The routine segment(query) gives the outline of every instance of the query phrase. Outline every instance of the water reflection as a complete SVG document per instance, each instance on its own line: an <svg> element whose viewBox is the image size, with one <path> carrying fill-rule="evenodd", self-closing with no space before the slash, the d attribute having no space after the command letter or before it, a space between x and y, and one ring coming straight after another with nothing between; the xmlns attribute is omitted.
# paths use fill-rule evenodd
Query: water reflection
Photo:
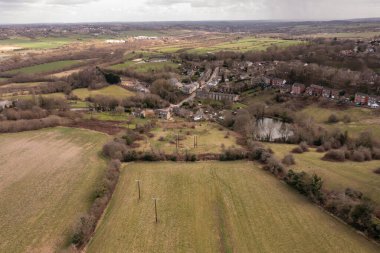
<svg viewBox="0 0 380 253"><path fill-rule="evenodd" d="M291 129L291 125L287 123L285 123L279 120L270 118L262 118L264 119L257 120L256 123L256 138L259 140L264 141L268 141L272 142L277 140L286 141L293 135L293 131Z"/></svg>

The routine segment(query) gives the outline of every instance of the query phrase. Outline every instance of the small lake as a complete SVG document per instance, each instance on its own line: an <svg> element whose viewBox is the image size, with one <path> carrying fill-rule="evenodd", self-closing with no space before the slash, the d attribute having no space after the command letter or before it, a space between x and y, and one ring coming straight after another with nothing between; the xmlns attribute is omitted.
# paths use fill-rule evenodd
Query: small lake
<svg viewBox="0 0 380 253"><path fill-rule="evenodd" d="M264 119L257 120L256 123L256 138L259 140L264 141L268 141L272 142L279 139L286 141L292 136L293 136L293 132L291 129L291 124L285 123L279 120L270 118L262 118Z"/></svg>

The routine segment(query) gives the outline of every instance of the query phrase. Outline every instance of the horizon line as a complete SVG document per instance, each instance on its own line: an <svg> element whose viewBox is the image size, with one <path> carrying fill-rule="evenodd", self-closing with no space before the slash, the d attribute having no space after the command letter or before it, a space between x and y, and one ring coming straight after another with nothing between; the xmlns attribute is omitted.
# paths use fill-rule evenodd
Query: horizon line
<svg viewBox="0 0 380 253"><path fill-rule="evenodd" d="M230 19L220 20L216 19L204 20L167 20L135 21L93 21L71 22L41 22L19 23L0 23L0 26L19 25L54 25L87 24L128 24L151 23L187 23L218 22L263 22L284 23L289 22L293 23L302 22L333 22L344 21L348 22L363 21L367 20L368 21L380 21L380 17L366 17L362 18L358 18L338 19L255 19Z"/></svg>

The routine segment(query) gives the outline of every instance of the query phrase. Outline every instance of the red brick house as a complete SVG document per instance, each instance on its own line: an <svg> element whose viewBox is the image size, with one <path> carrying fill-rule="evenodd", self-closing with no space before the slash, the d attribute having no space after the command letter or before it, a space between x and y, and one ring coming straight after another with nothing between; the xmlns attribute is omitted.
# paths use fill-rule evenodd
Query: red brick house
<svg viewBox="0 0 380 253"><path fill-rule="evenodd" d="M304 84L296 83L294 84L293 84L291 92L291 94L295 95L299 95L305 92L305 86Z"/></svg>
<svg viewBox="0 0 380 253"><path fill-rule="evenodd" d="M367 105L369 100L369 96L366 94L361 93L357 93L355 94L355 98L354 102L359 105Z"/></svg>
<svg viewBox="0 0 380 253"><path fill-rule="evenodd" d="M316 85L312 85L310 86L306 89L306 93L310 96L315 96L319 97L322 96L323 90L324 88L322 86Z"/></svg>

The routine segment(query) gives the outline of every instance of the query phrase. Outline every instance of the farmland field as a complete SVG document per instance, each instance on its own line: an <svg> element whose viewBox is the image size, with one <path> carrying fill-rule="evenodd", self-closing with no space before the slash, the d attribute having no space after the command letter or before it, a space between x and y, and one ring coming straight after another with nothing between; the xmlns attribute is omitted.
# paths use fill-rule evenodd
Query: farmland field
<svg viewBox="0 0 380 253"><path fill-rule="evenodd" d="M0 88L11 88L20 89L24 88L37 87L43 84L46 84L46 82L29 82L25 83L11 83L4 85L0 86Z"/></svg>
<svg viewBox="0 0 380 253"><path fill-rule="evenodd" d="M101 252L223 252L338 252L378 252L379 248L319 209L297 193L250 162L155 163L137 163L127 164L122 171L120 180L112 200L88 248L88 253ZM158 197L158 224L155 224L153 197ZM136 179L141 179L142 199L138 202L137 195Z"/></svg>
<svg viewBox="0 0 380 253"><path fill-rule="evenodd" d="M63 246L66 242L68 233L81 214L89 208L92 193L101 177L105 168L105 161L98 156L98 152L109 137L100 133L70 128L56 128L13 134L0 134L0 158L1 162L0 171L0 252L4 253L31 252L52 252Z"/></svg>
<svg viewBox="0 0 380 253"><path fill-rule="evenodd" d="M296 161L296 165L290 167L290 168L311 173L315 173L323 178L326 185L329 189L339 190L343 190L349 187L353 189L361 191L379 204L380 204L380 175L375 174L373 171L380 166L380 162L378 161L362 162L362 163L348 161L344 162L330 162L321 160L324 154L316 152L313 148L312 151L301 154L293 154ZM277 144L267 144L274 152L278 159L282 159L287 154L291 152L295 145Z"/></svg>
<svg viewBox="0 0 380 253"><path fill-rule="evenodd" d="M40 74L50 72L59 71L59 70L67 68L72 67L81 63L83 62L80 60L65 60L63 61L59 61L42 64L12 70L4 72L4 74Z"/></svg>
<svg viewBox="0 0 380 253"><path fill-rule="evenodd" d="M0 92L0 97L4 98L5 99L23 99L25 100L34 98L32 97L34 96L27 92L23 92L23 94L15 95L14 95L11 93L5 94L1 94ZM50 93L48 94L41 94L42 97L53 98L65 98L65 94L63 93ZM39 95L35 97L38 98L39 96Z"/></svg>
<svg viewBox="0 0 380 253"><path fill-rule="evenodd" d="M144 140L139 142L140 145L139 150L145 151L156 150L171 154L176 152L176 146L175 141L178 135L180 136L179 151L183 153L187 151L191 153L198 154L212 153L214 154L221 153L223 149L222 146L226 148L233 147L240 147L237 143L237 137L236 133L232 132L213 123L187 123L181 124L180 122L176 123L169 123L161 122L160 126L153 130L154 138L147 138ZM198 147L194 148L194 136L197 136L198 142Z"/></svg>
<svg viewBox="0 0 380 253"><path fill-rule="evenodd" d="M89 97L98 95L102 95L112 97L123 99L124 98L130 97L134 95L134 93L116 85L112 85L96 90L90 90L86 88L77 89L73 90L73 94L82 100L84 100Z"/></svg>
<svg viewBox="0 0 380 253"><path fill-rule="evenodd" d="M169 61L167 62L140 62L126 61L125 63L114 65L109 68L116 70L120 70L128 68L133 70L139 73L144 73L158 71L164 70L164 69L169 67L174 69L178 68L178 65L174 63Z"/></svg>
<svg viewBox="0 0 380 253"><path fill-rule="evenodd" d="M237 51L241 52L252 51L260 51L265 50L269 47L272 46L285 47L295 45L301 43L300 41L292 40L273 39L269 38L243 38L245 39L233 40L235 41L226 42L208 46L191 49L186 52L191 53L205 53L209 52L228 51Z"/></svg>
<svg viewBox="0 0 380 253"><path fill-rule="evenodd" d="M0 40L0 45L9 45L16 48L25 49L51 49L58 48L62 46L66 45L75 41L77 39L71 38L43 38L33 39L25 38L19 37L21 38L17 38L2 40Z"/></svg>

